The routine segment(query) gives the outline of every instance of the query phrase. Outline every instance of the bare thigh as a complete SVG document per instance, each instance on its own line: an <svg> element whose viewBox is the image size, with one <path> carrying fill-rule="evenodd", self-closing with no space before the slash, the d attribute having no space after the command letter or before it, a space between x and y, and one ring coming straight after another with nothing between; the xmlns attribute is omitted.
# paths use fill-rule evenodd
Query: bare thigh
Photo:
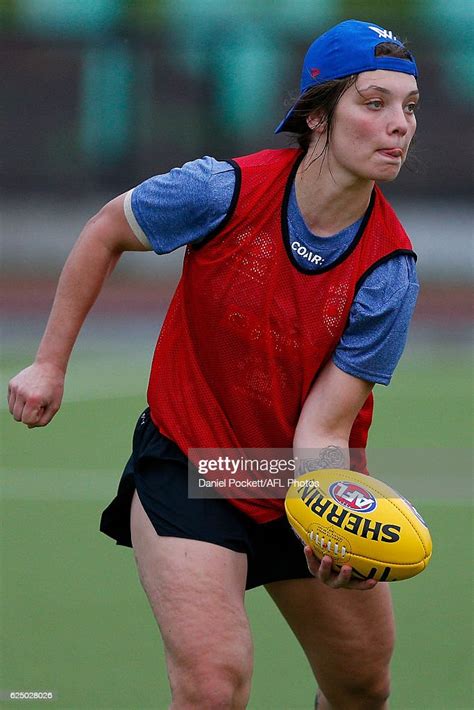
<svg viewBox="0 0 474 710"><path fill-rule="evenodd" d="M246 555L210 543L180 538L158 536L143 508L135 491L131 512L131 530L133 547L140 578L160 629L164 644L174 707L244 707L249 692L252 669L252 642L244 602L247 561Z"/></svg>
<svg viewBox="0 0 474 710"><path fill-rule="evenodd" d="M389 681L389 665L394 645L394 623L389 585L381 583L369 591L361 591L329 588L315 579L299 579L268 584L266 588L284 616L304 649L320 688L334 707L384 707L384 697L388 695Z"/></svg>

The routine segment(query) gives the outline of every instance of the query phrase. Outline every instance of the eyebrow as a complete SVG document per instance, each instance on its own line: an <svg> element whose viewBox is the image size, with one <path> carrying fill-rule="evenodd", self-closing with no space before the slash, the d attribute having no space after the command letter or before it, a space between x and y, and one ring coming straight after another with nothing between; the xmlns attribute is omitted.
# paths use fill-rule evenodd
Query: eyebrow
<svg viewBox="0 0 474 710"><path fill-rule="evenodd" d="M391 94L392 92L388 89L387 88L375 85L370 85L370 86L363 88L359 88L358 91L361 92L369 91L369 90L373 89L385 94ZM419 95L419 91L416 89L414 89L407 94L407 97L415 95Z"/></svg>

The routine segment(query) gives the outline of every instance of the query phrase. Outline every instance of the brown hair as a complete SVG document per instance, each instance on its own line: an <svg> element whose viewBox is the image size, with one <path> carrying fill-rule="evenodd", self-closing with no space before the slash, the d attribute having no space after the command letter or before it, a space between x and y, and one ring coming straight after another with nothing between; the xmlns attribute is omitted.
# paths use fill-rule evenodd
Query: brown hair
<svg viewBox="0 0 474 710"><path fill-rule="evenodd" d="M297 101L287 128L288 131L294 133L300 148L306 152L312 139L313 131L309 128L306 120L309 116L319 113L321 117L320 122L325 124L327 129L326 142L322 150L321 154L326 151L329 144L334 114L338 103L343 94L356 82L358 74L338 79L332 80L313 87L302 94ZM411 60L412 56L406 48L391 42L384 42L376 46L375 56L389 56L404 59Z"/></svg>

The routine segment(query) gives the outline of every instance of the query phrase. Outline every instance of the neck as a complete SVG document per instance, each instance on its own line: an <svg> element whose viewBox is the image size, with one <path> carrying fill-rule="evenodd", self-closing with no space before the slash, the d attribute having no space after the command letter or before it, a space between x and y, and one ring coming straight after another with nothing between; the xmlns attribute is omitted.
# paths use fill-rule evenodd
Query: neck
<svg viewBox="0 0 474 710"><path fill-rule="evenodd" d="M353 176L331 170L330 160L327 153L315 159L311 148L302 161L297 171L295 182L297 200L299 208L308 227L312 232L320 236L330 236L342 230L362 217L368 207L374 184L374 181Z"/></svg>

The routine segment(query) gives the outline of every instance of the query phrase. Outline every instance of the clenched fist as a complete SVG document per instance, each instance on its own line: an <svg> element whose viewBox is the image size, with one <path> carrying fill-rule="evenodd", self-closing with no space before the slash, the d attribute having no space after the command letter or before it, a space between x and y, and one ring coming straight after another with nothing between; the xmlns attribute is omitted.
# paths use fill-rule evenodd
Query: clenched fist
<svg viewBox="0 0 474 710"><path fill-rule="evenodd" d="M10 412L15 420L24 423L29 428L45 426L49 423L59 409L62 401L64 386L64 372L55 365L48 363L35 363L18 373L10 382L8 390L8 402Z"/></svg>

